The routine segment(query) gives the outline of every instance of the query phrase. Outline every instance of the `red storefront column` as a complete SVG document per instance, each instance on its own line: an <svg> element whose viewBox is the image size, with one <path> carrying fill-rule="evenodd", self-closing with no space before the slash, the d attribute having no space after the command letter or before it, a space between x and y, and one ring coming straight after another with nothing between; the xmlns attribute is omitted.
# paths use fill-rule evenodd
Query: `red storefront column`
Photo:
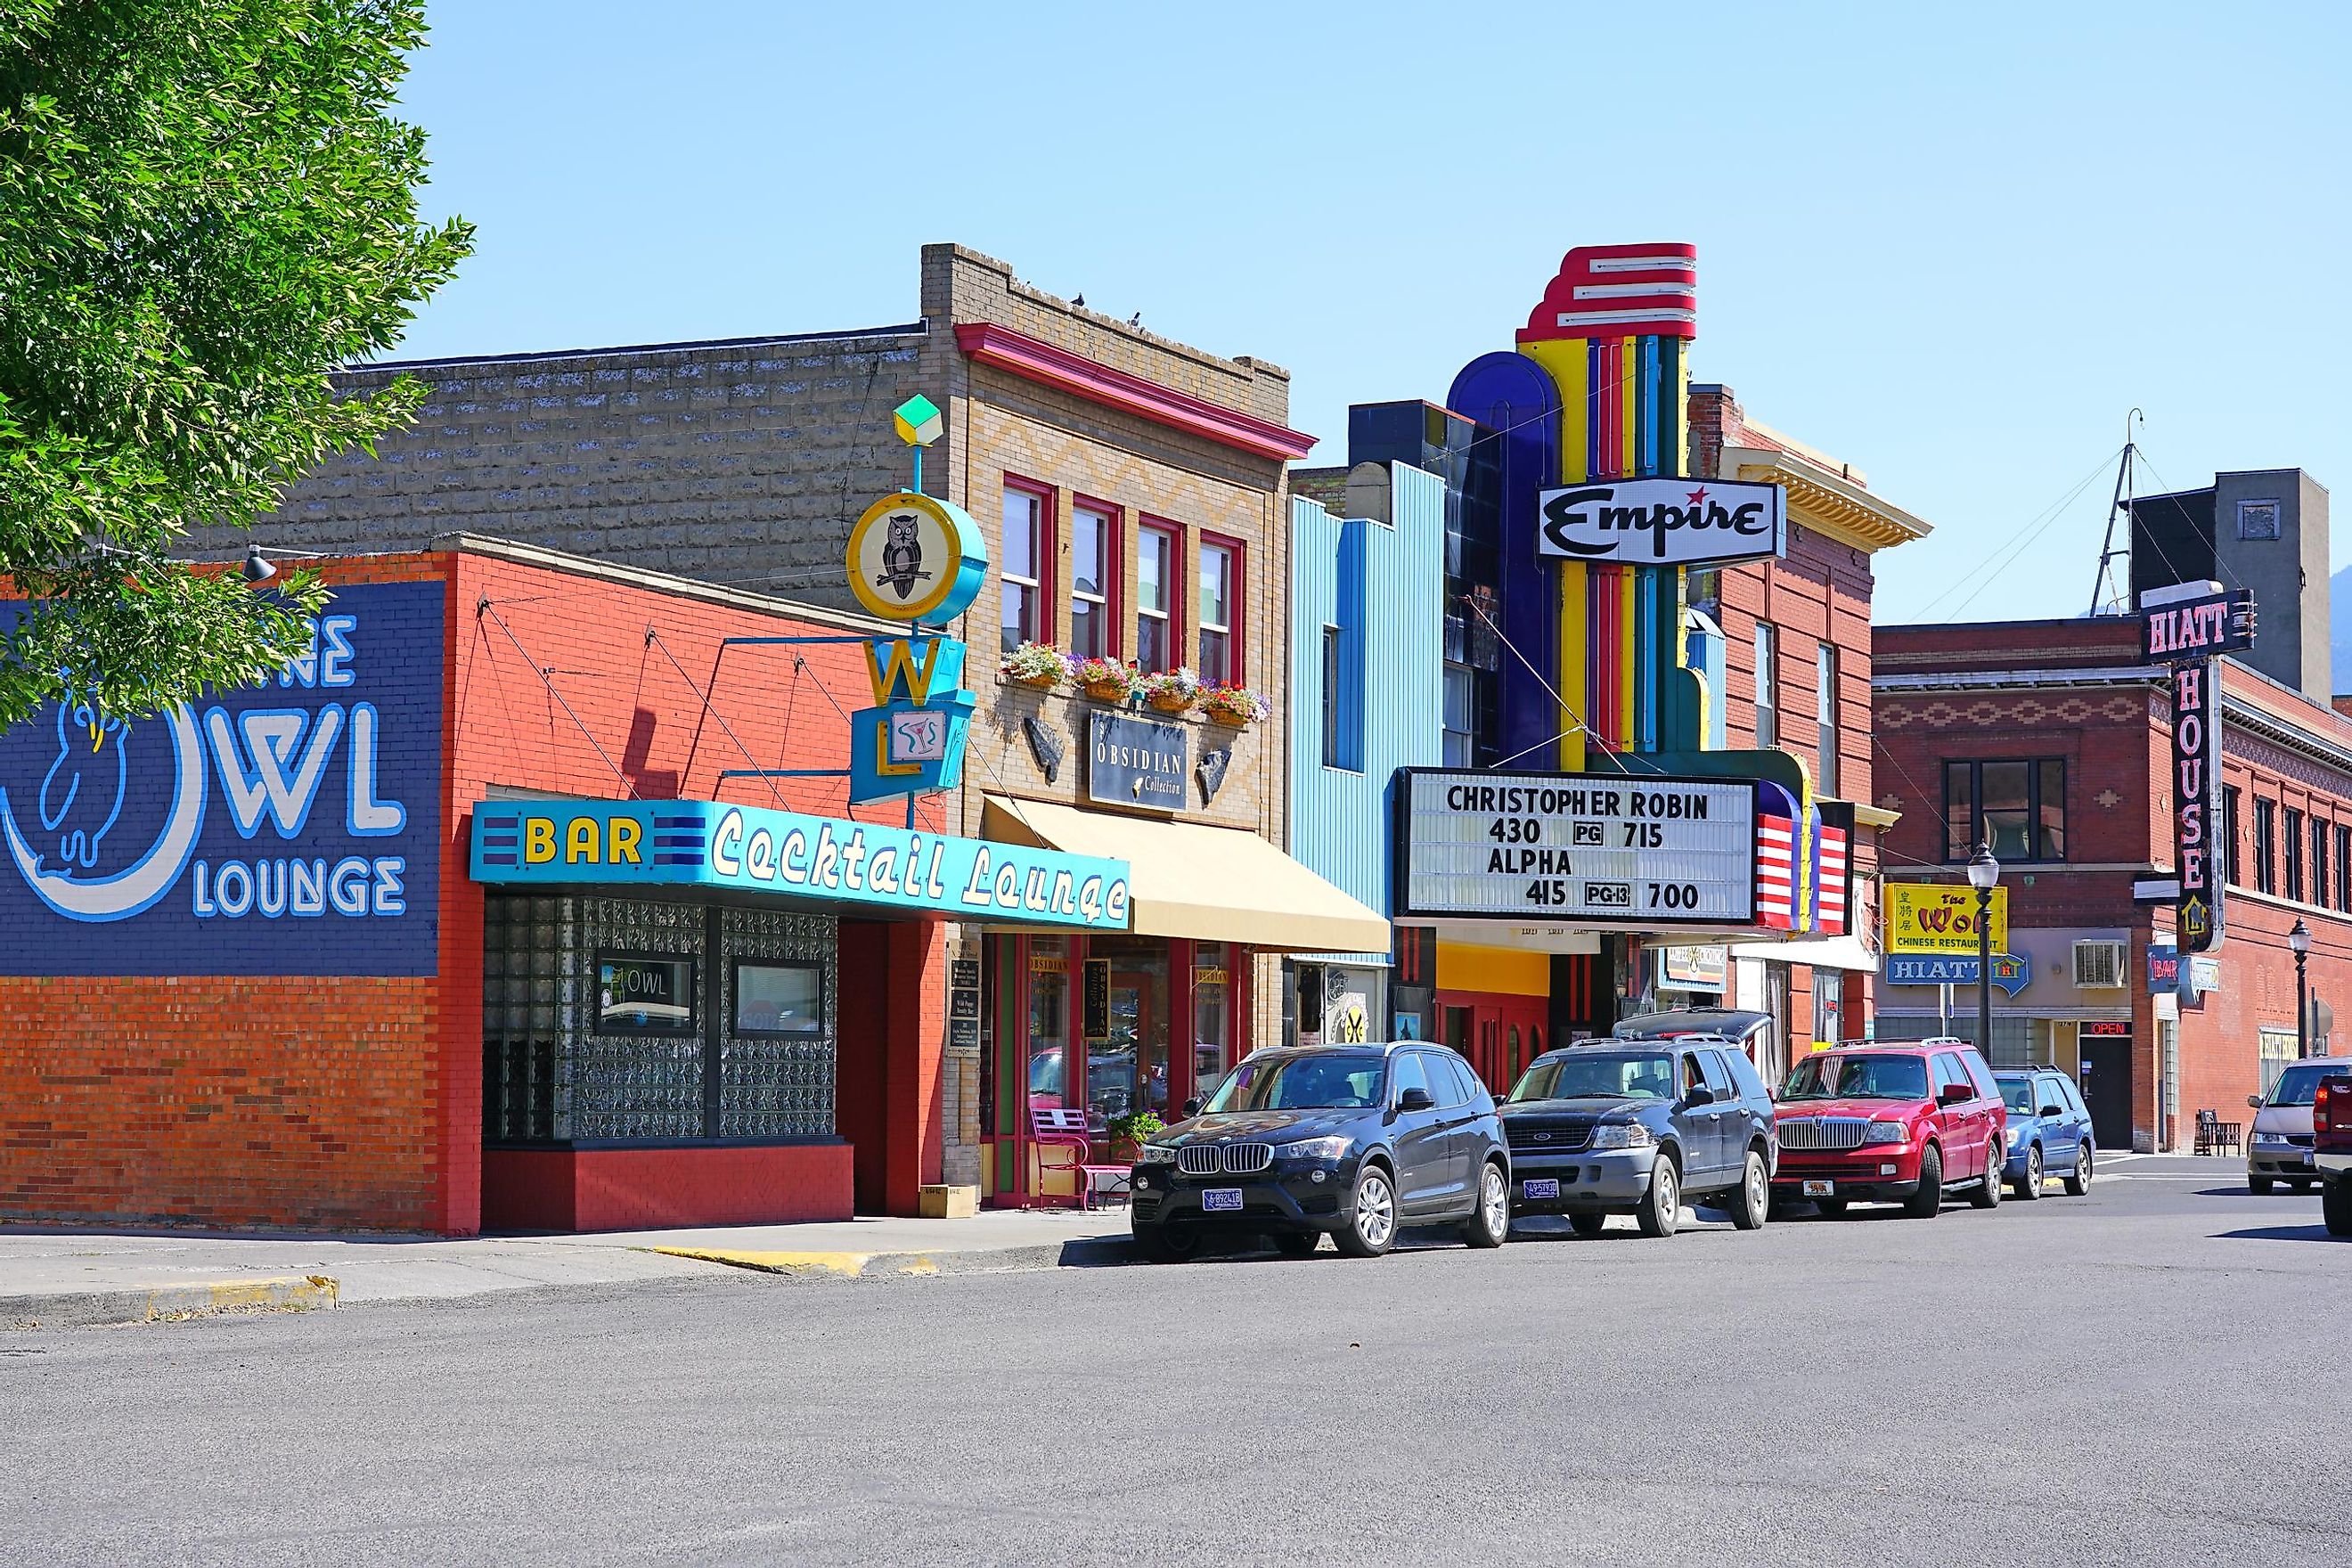
<svg viewBox="0 0 2352 1568"><path fill-rule="evenodd" d="M944 922L922 920L888 925L885 1037L886 1197L888 1213L911 1215L918 1211L920 1187L941 1181L944 1140L940 1097L945 1029L947 979Z"/></svg>

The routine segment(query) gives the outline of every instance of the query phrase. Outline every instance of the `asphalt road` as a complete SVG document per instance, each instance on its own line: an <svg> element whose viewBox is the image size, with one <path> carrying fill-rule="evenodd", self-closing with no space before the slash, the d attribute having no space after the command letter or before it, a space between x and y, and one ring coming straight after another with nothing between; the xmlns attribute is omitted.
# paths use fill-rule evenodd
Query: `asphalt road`
<svg viewBox="0 0 2352 1568"><path fill-rule="evenodd" d="M1359 1264L1334 1256L803 1285L751 1276L250 1320L0 1335L0 1557L37 1563L617 1562L1531 1562L1855 1564L2342 1563L2352 1559L2352 1482L2339 1449L2352 1424L2352 1247L2326 1238L2314 1196L2251 1197L2221 1162L2146 1161L2110 1170L2090 1195L1906 1221L1889 1210L1775 1224L1754 1235L1711 1223L1660 1242L1632 1234L1523 1240L1490 1255L1438 1246Z"/></svg>

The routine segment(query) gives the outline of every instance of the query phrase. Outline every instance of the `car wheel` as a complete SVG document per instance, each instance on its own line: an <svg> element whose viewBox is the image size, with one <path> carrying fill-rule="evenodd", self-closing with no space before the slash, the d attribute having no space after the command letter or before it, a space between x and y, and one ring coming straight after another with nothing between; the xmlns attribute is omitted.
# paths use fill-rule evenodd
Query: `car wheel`
<svg viewBox="0 0 2352 1568"><path fill-rule="evenodd" d="M1340 1252L1360 1259L1378 1257L1388 1251L1395 1239L1397 1210L1395 1193L1391 1175L1383 1165L1366 1163L1359 1173L1349 1223L1334 1235Z"/></svg>
<svg viewBox="0 0 2352 1568"><path fill-rule="evenodd" d="M2352 1237L2352 1177L2325 1182L2322 1190L2323 1218L2328 1234L2340 1237Z"/></svg>
<svg viewBox="0 0 2352 1568"><path fill-rule="evenodd" d="M1131 1236L1134 1251L1146 1261L1156 1263L1174 1263L1187 1261L1198 1254L1200 1237L1195 1231L1161 1226L1132 1226Z"/></svg>
<svg viewBox="0 0 2352 1568"><path fill-rule="evenodd" d="M2016 1189L2015 1195L2021 1200L2032 1201L2041 1198L2043 1177L2043 1163L2041 1146L2037 1143L2029 1147L2024 1173Z"/></svg>
<svg viewBox="0 0 2352 1568"><path fill-rule="evenodd" d="M1652 1237L1671 1237L1677 1228L1681 1199L1678 1171L1672 1157L1662 1152L1654 1162L1652 1182L1636 1213L1638 1227L1643 1236Z"/></svg>
<svg viewBox="0 0 2352 1568"><path fill-rule="evenodd" d="M1906 1215L1916 1218L1934 1218L1941 1211L1943 1167L1939 1150L1931 1145L1922 1152L1918 1183L1916 1192L1903 1204Z"/></svg>
<svg viewBox="0 0 2352 1568"><path fill-rule="evenodd" d="M1998 1207L2002 1199L2005 1184L2003 1174L2003 1139L1996 1133L1987 1145L1984 1175L1969 1191L1969 1202L1977 1208L1989 1210Z"/></svg>
<svg viewBox="0 0 2352 1568"><path fill-rule="evenodd" d="M1484 1164L1479 1184L1477 1206L1472 1217L1462 1226L1461 1236L1467 1246L1489 1249L1503 1245L1509 1230L1510 1206L1508 1186L1499 1162L1489 1161Z"/></svg>
<svg viewBox="0 0 2352 1568"><path fill-rule="evenodd" d="M1766 1223L1769 1208L1769 1184L1762 1153L1752 1148L1746 1153L1742 1182L1727 1195L1726 1207L1736 1227L1742 1230L1756 1230Z"/></svg>
<svg viewBox="0 0 2352 1568"><path fill-rule="evenodd" d="M1278 1233L1274 1238L1276 1248L1286 1258L1304 1258L1311 1255L1317 1250L1321 1239L1321 1233L1310 1231L1300 1233L1293 1232Z"/></svg>
<svg viewBox="0 0 2352 1568"><path fill-rule="evenodd" d="M2259 1175L2249 1175L2248 1184L2252 1193L2258 1195L2265 1195L2272 1192L2274 1184L2273 1177Z"/></svg>
<svg viewBox="0 0 2352 1568"><path fill-rule="evenodd" d="M2086 1141L2080 1145L2074 1170L2064 1178L2064 1186L2069 1194L2078 1196L2086 1195L2093 1179L2094 1155L2092 1145Z"/></svg>
<svg viewBox="0 0 2352 1568"><path fill-rule="evenodd" d="M2292 1189L2297 1194L2307 1194L2312 1189L2313 1184L2311 1180L2305 1179L2297 1179L2291 1183Z"/></svg>
<svg viewBox="0 0 2352 1568"><path fill-rule="evenodd" d="M1849 1211L1849 1200L1838 1198L1813 1199L1814 1206L1818 1213L1826 1217L1834 1218L1843 1217Z"/></svg>
<svg viewBox="0 0 2352 1568"><path fill-rule="evenodd" d="M1580 1237L1590 1237L1601 1235L1606 1225L1608 1215L1593 1212L1574 1212L1568 1215L1569 1224L1573 1233Z"/></svg>

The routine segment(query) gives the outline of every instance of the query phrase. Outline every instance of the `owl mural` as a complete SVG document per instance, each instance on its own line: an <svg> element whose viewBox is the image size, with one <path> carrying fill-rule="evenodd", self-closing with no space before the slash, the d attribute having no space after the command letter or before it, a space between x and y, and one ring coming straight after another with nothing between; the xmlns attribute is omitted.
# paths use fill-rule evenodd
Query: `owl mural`
<svg viewBox="0 0 2352 1568"><path fill-rule="evenodd" d="M903 601L913 594L917 582L929 582L932 573L923 570L923 553L919 538L920 517L909 510L889 514L882 556L885 571L876 579L877 586L887 586Z"/></svg>

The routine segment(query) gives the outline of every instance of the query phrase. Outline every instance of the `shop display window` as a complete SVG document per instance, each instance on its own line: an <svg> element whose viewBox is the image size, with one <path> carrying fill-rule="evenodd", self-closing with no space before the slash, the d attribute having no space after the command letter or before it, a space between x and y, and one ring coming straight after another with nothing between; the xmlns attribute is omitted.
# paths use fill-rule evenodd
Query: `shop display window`
<svg viewBox="0 0 2352 1568"><path fill-rule="evenodd" d="M1050 1109L1068 1105L1069 944L1067 938L1038 939L1030 943L1028 1005L1028 1082L1030 1107Z"/></svg>
<svg viewBox="0 0 2352 1568"><path fill-rule="evenodd" d="M738 961L734 967L734 1032L744 1035L800 1037L824 1034L825 1023L822 965L807 962L775 963Z"/></svg>
<svg viewBox="0 0 2352 1568"><path fill-rule="evenodd" d="M602 1034L668 1035L692 1034L697 1030L695 963L691 957L601 951L595 955L598 1001L595 1030Z"/></svg>
<svg viewBox="0 0 2352 1568"><path fill-rule="evenodd" d="M1193 1080L1191 1094L1204 1100L1231 1067L1230 947L1222 942L1201 942L1194 948L1192 995Z"/></svg>

